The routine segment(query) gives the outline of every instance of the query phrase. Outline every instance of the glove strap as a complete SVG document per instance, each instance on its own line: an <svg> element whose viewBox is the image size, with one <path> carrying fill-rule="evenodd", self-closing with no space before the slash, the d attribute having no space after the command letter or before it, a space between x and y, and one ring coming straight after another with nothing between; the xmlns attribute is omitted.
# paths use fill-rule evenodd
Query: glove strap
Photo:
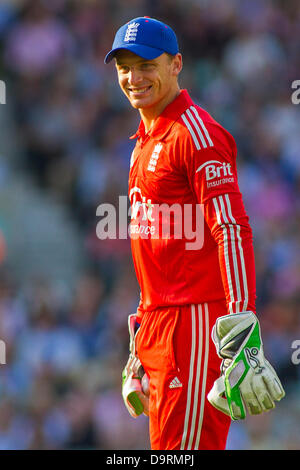
<svg viewBox="0 0 300 470"><path fill-rule="evenodd" d="M231 413L227 399L225 393L225 385L224 376L221 376L215 381L213 386L207 396L208 401L216 408L220 411L229 416L232 417L232 413ZM233 409L234 414L236 417L241 416L240 408L233 403L231 405Z"/></svg>
<svg viewBox="0 0 300 470"><path fill-rule="evenodd" d="M130 340L129 345L129 349L130 353L134 356L136 356L135 338L139 327L140 325L137 321L137 316L136 314L132 314L128 316L128 327Z"/></svg>

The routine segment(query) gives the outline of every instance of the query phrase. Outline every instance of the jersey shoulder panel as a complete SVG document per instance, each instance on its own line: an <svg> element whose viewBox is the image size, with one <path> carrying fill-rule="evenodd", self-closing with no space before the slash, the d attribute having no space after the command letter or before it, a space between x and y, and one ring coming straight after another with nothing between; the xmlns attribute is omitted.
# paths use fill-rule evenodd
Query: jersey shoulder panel
<svg viewBox="0 0 300 470"><path fill-rule="evenodd" d="M210 149L218 153L225 153L234 159L236 156L237 150L235 141L232 135L205 110L196 104L192 104L180 115L179 119L175 122L169 137L173 142L182 155L202 154L198 156L205 159L205 154L209 154Z"/></svg>
<svg viewBox="0 0 300 470"><path fill-rule="evenodd" d="M195 104L196 105L191 106L182 114L181 118L188 130L193 140L196 150L224 147L225 146L229 149L235 151L236 147L235 141L232 135L219 123L204 109Z"/></svg>
<svg viewBox="0 0 300 470"><path fill-rule="evenodd" d="M204 118L202 110L198 105L192 105L186 109L184 113L181 114L179 121L185 130L186 137L188 137L192 144L193 149L197 151L208 148L214 146L214 143L206 124L207 124L206 119L202 119Z"/></svg>
<svg viewBox="0 0 300 470"><path fill-rule="evenodd" d="M223 127L205 110L196 104L193 104L185 110L174 124L166 140L171 144L174 161L181 166L190 166L193 159L195 164L199 165L213 159L221 159L235 165L237 150L235 141L232 135Z"/></svg>
<svg viewBox="0 0 300 470"><path fill-rule="evenodd" d="M237 148L233 136L206 111L199 106L193 104L188 108L182 114L174 127L174 138L176 149L175 154L176 162L186 174L200 201L203 202L217 195L226 192L234 192L239 191L238 186L236 162Z"/></svg>

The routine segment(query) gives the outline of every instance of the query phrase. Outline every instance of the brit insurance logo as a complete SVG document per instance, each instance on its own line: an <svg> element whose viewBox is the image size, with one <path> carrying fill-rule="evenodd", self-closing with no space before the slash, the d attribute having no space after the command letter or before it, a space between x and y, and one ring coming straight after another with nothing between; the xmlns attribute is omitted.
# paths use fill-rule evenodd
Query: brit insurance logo
<svg viewBox="0 0 300 470"><path fill-rule="evenodd" d="M205 175L208 188L215 187L227 183L234 183L234 177L232 172L231 163L222 162L215 160L211 160L199 166L196 172L205 171Z"/></svg>
<svg viewBox="0 0 300 470"><path fill-rule="evenodd" d="M135 23L130 23L127 28L125 35L124 42L135 42L138 30L138 26L141 24L133 22Z"/></svg>

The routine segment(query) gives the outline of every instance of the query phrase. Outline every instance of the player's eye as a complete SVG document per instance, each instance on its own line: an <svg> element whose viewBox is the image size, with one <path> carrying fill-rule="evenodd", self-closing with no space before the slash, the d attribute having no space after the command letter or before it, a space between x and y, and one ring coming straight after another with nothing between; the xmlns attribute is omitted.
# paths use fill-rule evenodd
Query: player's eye
<svg viewBox="0 0 300 470"><path fill-rule="evenodd" d="M119 72L124 73L128 73L129 71L129 67L125 65L118 65L117 67Z"/></svg>

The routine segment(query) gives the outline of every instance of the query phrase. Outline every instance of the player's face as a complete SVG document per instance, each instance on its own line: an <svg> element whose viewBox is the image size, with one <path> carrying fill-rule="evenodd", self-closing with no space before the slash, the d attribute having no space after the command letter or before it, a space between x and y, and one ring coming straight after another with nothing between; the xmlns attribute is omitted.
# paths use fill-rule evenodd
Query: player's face
<svg viewBox="0 0 300 470"><path fill-rule="evenodd" d="M133 107L142 110L159 108L163 102L167 102L174 98L174 90L178 88L177 77L181 69L182 64L180 53L173 58L165 53L153 60L146 60L127 50L120 50L116 55L116 65L120 87L129 100Z"/></svg>

